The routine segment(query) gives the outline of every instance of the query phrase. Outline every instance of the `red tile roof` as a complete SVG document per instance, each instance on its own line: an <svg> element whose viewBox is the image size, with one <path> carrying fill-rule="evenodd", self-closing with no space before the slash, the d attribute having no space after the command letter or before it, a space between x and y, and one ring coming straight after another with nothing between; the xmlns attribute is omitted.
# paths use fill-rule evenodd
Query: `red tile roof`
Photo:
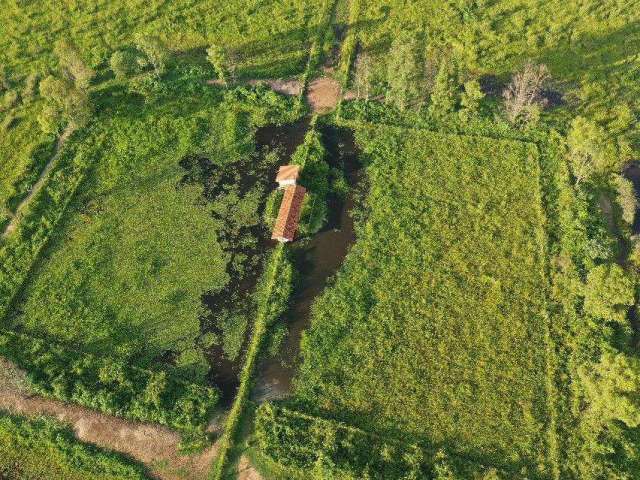
<svg viewBox="0 0 640 480"><path fill-rule="evenodd" d="M288 180L297 180L299 176L300 166L296 165L285 165L280 167L276 178L276 182L280 182Z"/></svg>
<svg viewBox="0 0 640 480"><path fill-rule="evenodd" d="M277 219L273 230L272 239L280 240L285 238L288 242L294 240L300 217L302 204L306 193L306 189L298 185L287 186L284 192L284 194Z"/></svg>

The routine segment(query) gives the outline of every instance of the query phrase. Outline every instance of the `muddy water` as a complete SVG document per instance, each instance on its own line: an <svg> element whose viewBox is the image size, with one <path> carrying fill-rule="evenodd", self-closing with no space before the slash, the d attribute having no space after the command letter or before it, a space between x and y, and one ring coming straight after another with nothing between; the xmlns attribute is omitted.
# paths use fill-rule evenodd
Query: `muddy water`
<svg viewBox="0 0 640 480"><path fill-rule="evenodd" d="M640 235L640 162L635 162L628 165L623 171L623 175L633 183L636 196L638 203L632 228L633 235ZM640 348L640 315L639 306L636 304L629 310L628 317L634 332L634 336L633 343L636 348Z"/></svg>
<svg viewBox="0 0 640 480"><path fill-rule="evenodd" d="M309 119L304 119L297 122L280 126L272 125L258 128L255 134L256 148L260 155L265 153L265 149L278 151L282 164L288 163L292 154L303 141L309 126ZM222 393L221 404L224 407L230 406L239 386L239 374L244 358L242 354L234 361L227 360L221 345L214 345L208 350L207 355L211 367L208 379L210 383L218 387ZM220 307L234 301L248 301L251 294L255 289L260 274L259 270L245 273L242 278L232 278L227 288L223 291L203 296L203 302L210 313L203 331L213 331L218 334L222 333L215 324L214 318ZM259 227L254 233L259 236L258 251L253 253L264 254L273 246L267 231ZM243 351L245 350L251 333L251 317L245 337ZM270 178L275 178L277 167L276 165L270 174Z"/></svg>
<svg viewBox="0 0 640 480"><path fill-rule="evenodd" d="M633 183L635 192L637 197L639 201L638 203L639 207L636 211L636 213L632 227L632 231L634 235L639 234L640 232L640 163L636 162L627 166L623 172L624 176L628 179Z"/></svg>
<svg viewBox="0 0 640 480"><path fill-rule="evenodd" d="M253 396L255 400L260 401L284 397L291 393L292 381L300 361L299 355L302 332L309 327L311 308L314 301L322 292L331 277L337 272L355 239L353 218L351 214L361 174L358 162L358 154L353 135L350 130L328 126L321 129L324 144L327 149L329 164L344 169L345 175L351 188L346 200L330 199L330 216L327 227L322 231L306 241L296 242L291 245L291 250L296 269L299 275L291 306L284 319L288 327L289 333L277 357L263 360L259 367Z"/></svg>

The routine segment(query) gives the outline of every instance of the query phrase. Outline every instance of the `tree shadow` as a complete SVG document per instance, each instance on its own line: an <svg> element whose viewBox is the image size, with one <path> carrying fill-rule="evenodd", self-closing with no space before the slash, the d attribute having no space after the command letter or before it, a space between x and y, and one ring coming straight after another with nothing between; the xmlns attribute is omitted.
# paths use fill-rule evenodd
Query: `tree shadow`
<svg viewBox="0 0 640 480"><path fill-rule="evenodd" d="M629 67L633 58L637 57L637 53L640 48L640 22L633 22L622 28L599 35L584 35L570 45L560 45L540 51L535 57L536 62L546 64L558 81L570 84L575 84L582 81L595 82L605 80L612 76L627 74L631 73ZM637 67L634 72L637 76Z"/></svg>

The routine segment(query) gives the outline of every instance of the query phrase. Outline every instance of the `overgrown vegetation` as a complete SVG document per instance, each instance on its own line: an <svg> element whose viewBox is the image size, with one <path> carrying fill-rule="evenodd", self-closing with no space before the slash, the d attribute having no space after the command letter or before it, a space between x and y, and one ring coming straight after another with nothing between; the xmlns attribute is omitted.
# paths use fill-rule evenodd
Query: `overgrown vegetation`
<svg viewBox="0 0 640 480"><path fill-rule="evenodd" d="M0 412L0 474L4 479L11 480L45 478L53 480L85 480L89 478L100 480L142 480L148 478L142 467L119 455L101 450L95 447L78 442L70 429L52 420L46 419L29 420Z"/></svg>
<svg viewBox="0 0 640 480"><path fill-rule="evenodd" d="M471 465L450 457L442 450L433 451L416 444L408 444L380 437L339 422L312 416L290 409L266 403L259 407L256 415L255 428L256 442L260 452L279 464L285 466L291 474L309 478L380 479L388 480L434 478L443 479L458 475L462 478L497 479L498 470L477 465Z"/></svg>
<svg viewBox="0 0 640 480"><path fill-rule="evenodd" d="M217 294L238 283L260 263L259 238L259 210L266 194L264 186L270 176L269 158L254 176L245 166L261 159L263 154L254 151L252 136L256 125L293 120L297 115L292 103L263 88L237 90L222 94L196 82L202 79L200 70L178 70L173 78L144 88L145 102L139 97L139 87L133 84L134 94L117 84L100 100L104 114L90 126L78 129L62 152L42 190L30 201L17 230L0 246L0 304L5 326L48 341L38 345L33 357L14 349L11 356L19 365L30 366L42 392L128 417L153 420L180 428L188 434L202 433L218 396L212 389L192 390L180 386L182 381L202 385L210 368L208 356L209 333L220 325L216 318L209 319L201 298L204 293ZM209 172L199 172L184 158L201 158ZM150 375L115 367L130 364L156 372ZM184 397L188 403L192 391L196 398L184 412L174 401ZM103 372L109 362L115 364L114 378ZM78 349L83 355L65 354L65 349ZM187 92L181 87L190 81L192 86ZM33 281L23 284L30 273ZM216 123L217 115L226 119Z"/></svg>

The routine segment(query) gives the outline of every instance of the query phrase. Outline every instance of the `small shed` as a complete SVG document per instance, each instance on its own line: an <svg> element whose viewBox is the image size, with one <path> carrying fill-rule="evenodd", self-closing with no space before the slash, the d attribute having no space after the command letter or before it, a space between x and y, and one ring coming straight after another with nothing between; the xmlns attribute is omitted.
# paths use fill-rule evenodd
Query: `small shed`
<svg viewBox="0 0 640 480"><path fill-rule="evenodd" d="M298 185L286 186L284 193L278 216L272 234L272 239L282 242L290 242L294 240L300 218L303 203L306 192L304 187Z"/></svg>
<svg viewBox="0 0 640 480"><path fill-rule="evenodd" d="M276 177L276 181L279 185L279 188L282 188L296 184L300 174L300 166L296 165L285 165L280 167L278 173Z"/></svg>

